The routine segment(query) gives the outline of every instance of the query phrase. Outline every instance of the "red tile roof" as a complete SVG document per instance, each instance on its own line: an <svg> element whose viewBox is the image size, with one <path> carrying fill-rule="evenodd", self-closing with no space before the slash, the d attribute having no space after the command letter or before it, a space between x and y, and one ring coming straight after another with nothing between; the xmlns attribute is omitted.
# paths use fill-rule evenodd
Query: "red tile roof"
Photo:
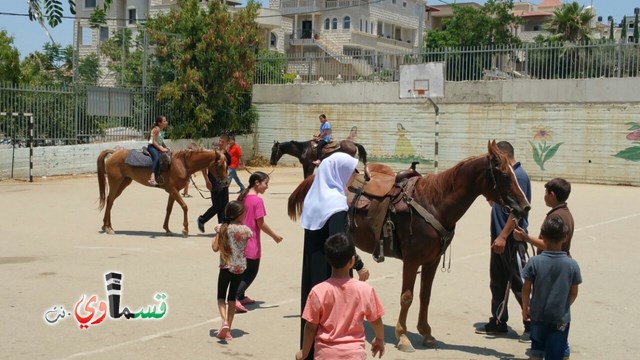
<svg viewBox="0 0 640 360"><path fill-rule="evenodd" d="M559 0L542 0L538 6L539 8L542 7L558 7L562 6L562 2Z"/></svg>

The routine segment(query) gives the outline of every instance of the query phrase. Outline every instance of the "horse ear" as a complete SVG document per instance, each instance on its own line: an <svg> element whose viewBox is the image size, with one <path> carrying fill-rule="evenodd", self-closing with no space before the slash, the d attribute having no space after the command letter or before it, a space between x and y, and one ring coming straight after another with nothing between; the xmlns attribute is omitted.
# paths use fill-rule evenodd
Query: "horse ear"
<svg viewBox="0 0 640 360"><path fill-rule="evenodd" d="M497 151L497 145L495 139L493 140L488 141L488 152L489 154L493 154L495 155Z"/></svg>

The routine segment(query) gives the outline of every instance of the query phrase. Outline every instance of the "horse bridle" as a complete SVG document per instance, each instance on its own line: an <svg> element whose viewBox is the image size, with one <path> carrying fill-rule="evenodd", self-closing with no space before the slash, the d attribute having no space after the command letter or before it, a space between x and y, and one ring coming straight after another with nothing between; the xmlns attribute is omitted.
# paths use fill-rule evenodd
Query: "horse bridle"
<svg viewBox="0 0 640 360"><path fill-rule="evenodd" d="M496 191L500 200L503 204L503 207L511 212L511 208L505 204L504 203L504 198L501 190L498 184L493 171L493 165L491 157L491 155L487 155L487 171L492 184L492 186Z"/></svg>
<svg viewBox="0 0 640 360"><path fill-rule="evenodd" d="M279 160L283 154L280 147L280 143L278 142L277 141L274 145L276 146L276 152L275 154L278 159Z"/></svg>

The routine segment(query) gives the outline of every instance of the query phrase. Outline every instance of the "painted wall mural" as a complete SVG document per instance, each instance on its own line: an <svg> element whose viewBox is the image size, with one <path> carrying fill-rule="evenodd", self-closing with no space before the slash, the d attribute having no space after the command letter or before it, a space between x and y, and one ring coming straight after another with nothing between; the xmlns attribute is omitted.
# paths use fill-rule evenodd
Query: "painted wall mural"
<svg viewBox="0 0 640 360"><path fill-rule="evenodd" d="M556 154L563 142L552 144L552 132L550 128L542 126L533 127L533 140L529 142L533 152L533 159L543 172L545 170L544 165L549 160Z"/></svg>
<svg viewBox="0 0 640 360"><path fill-rule="evenodd" d="M383 155L378 154L378 156L372 155L368 155L368 161L382 163L398 163L409 164L413 162L418 162L423 165L434 163L433 160L422 157L415 149L414 145L409 138L410 132L405 128L403 124L398 122L395 127L395 131L391 134L395 133L395 144L393 147L393 151L391 154L387 153ZM394 138L393 134L390 138Z"/></svg>
<svg viewBox="0 0 640 360"><path fill-rule="evenodd" d="M630 126L628 130L632 131L625 137L632 142L632 146L620 151L613 156L623 159L636 162L640 162L640 123L634 122L629 122L625 124Z"/></svg>

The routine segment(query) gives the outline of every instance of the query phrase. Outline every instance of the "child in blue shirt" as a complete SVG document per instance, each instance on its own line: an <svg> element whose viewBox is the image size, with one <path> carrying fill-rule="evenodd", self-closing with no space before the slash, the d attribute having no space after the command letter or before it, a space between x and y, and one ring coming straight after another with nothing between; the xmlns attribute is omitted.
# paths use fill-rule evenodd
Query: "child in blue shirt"
<svg viewBox="0 0 640 360"><path fill-rule="evenodd" d="M582 281L580 269L576 261L568 256L562 249L563 243L566 239L566 226L561 217L553 215L547 218L541 228L541 236L544 242L546 250L539 255L531 258L527 263L523 271L523 276L525 280L522 291L522 310L523 320L531 319L531 358L552 360L557 359L563 359L568 337L570 322L570 307L578 296L578 286Z"/></svg>

